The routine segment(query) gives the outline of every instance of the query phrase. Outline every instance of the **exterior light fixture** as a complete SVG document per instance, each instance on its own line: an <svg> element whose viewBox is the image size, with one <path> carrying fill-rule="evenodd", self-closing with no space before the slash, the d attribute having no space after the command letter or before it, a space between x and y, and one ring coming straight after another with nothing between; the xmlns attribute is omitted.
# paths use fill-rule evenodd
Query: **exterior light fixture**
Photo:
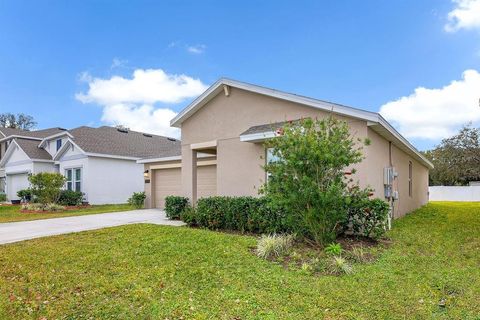
<svg viewBox="0 0 480 320"><path fill-rule="evenodd" d="M150 174L149 176L149 170L145 170L144 173L144 177L145 179L149 179Z"/></svg>

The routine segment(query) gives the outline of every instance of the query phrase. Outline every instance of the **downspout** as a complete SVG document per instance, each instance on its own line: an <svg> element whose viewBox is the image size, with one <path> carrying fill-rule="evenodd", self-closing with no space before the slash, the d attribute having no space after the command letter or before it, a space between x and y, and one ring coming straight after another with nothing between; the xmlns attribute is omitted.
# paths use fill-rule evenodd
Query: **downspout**
<svg viewBox="0 0 480 320"><path fill-rule="evenodd" d="M391 229L393 218L394 220L394 203L395 201L393 195L393 187L395 178L393 178L392 184L392 188L390 198L389 200L391 209L390 214L390 216L388 222L388 228ZM393 142L389 141L389 165L392 169L393 168L392 151L392 143Z"/></svg>

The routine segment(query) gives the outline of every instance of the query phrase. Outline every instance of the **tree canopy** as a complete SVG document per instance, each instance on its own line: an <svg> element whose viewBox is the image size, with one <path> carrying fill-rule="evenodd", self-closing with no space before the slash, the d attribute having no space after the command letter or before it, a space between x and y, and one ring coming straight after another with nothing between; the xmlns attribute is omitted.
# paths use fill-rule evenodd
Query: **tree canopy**
<svg viewBox="0 0 480 320"><path fill-rule="evenodd" d="M471 181L480 181L480 129L472 127L471 125L465 125L457 134L449 138L443 139L440 144L433 149L425 152L425 156L434 164L435 168L430 171L430 185L466 185Z"/></svg>
<svg viewBox="0 0 480 320"><path fill-rule="evenodd" d="M35 128L37 124L32 116L21 113L16 114L8 113L2 113L0 116L0 127L26 130L28 131Z"/></svg>

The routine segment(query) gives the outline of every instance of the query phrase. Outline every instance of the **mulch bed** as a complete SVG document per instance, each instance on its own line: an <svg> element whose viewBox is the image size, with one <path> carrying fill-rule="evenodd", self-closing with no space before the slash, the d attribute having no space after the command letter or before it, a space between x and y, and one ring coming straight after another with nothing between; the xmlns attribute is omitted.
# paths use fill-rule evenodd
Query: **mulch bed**
<svg viewBox="0 0 480 320"><path fill-rule="evenodd" d="M20 210L21 213L30 214L44 214L57 213L61 213L76 210L85 209L91 207L91 205L84 205L80 206L66 206L64 210L54 211L46 211L24 210Z"/></svg>

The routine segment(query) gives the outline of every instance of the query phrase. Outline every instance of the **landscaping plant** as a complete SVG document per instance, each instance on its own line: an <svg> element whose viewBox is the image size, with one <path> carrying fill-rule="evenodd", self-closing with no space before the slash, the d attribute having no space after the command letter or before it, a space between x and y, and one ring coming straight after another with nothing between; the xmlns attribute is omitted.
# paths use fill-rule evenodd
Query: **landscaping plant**
<svg viewBox="0 0 480 320"><path fill-rule="evenodd" d="M321 246L325 245L334 241L339 233L343 232L343 224L347 220L348 183L352 184L354 180L347 178L346 173L351 174L356 170L346 172L347 168L362 161L362 148L368 141L354 138L350 133L348 125L345 121L336 120L332 116L320 120L304 119L286 124L282 129L277 131L278 137L268 140L265 144L272 152L273 157L279 160L267 163L264 168L268 174L268 179L261 191L276 205L285 211L287 224L296 234Z"/></svg>
<svg viewBox="0 0 480 320"><path fill-rule="evenodd" d="M128 203L138 209L140 209L144 207L144 203L146 198L146 196L145 192L134 192L132 196L128 199Z"/></svg>
<svg viewBox="0 0 480 320"><path fill-rule="evenodd" d="M292 246L294 241L294 236L290 234L280 235L272 234L274 235L263 235L258 241L256 251L257 256L261 258L266 259L273 257L278 257L282 255L287 253Z"/></svg>
<svg viewBox="0 0 480 320"><path fill-rule="evenodd" d="M187 197L177 196L167 196L165 199L165 210L166 216L170 219L180 219L182 212L187 208L189 203L189 199Z"/></svg>
<svg viewBox="0 0 480 320"><path fill-rule="evenodd" d="M81 205L83 198L83 193L78 191L68 190L61 190L59 198L58 203L64 206L76 206Z"/></svg>
<svg viewBox="0 0 480 320"><path fill-rule="evenodd" d="M7 198L5 193L0 193L0 202L6 202Z"/></svg>
<svg viewBox="0 0 480 320"><path fill-rule="evenodd" d="M32 193L31 189L22 189L17 192L17 196L23 200L27 202L30 202L32 199Z"/></svg>
<svg viewBox="0 0 480 320"><path fill-rule="evenodd" d="M341 254L343 250L340 244L338 243L332 243L327 246L326 246L324 250L325 252L326 253L330 255L337 255L337 256L341 255Z"/></svg>
<svg viewBox="0 0 480 320"><path fill-rule="evenodd" d="M41 173L30 175L28 179L31 185L31 190L32 194L39 203L45 206L45 205L53 203L57 203L60 195L61 189L64 186L66 179L64 176L58 173L41 172Z"/></svg>

